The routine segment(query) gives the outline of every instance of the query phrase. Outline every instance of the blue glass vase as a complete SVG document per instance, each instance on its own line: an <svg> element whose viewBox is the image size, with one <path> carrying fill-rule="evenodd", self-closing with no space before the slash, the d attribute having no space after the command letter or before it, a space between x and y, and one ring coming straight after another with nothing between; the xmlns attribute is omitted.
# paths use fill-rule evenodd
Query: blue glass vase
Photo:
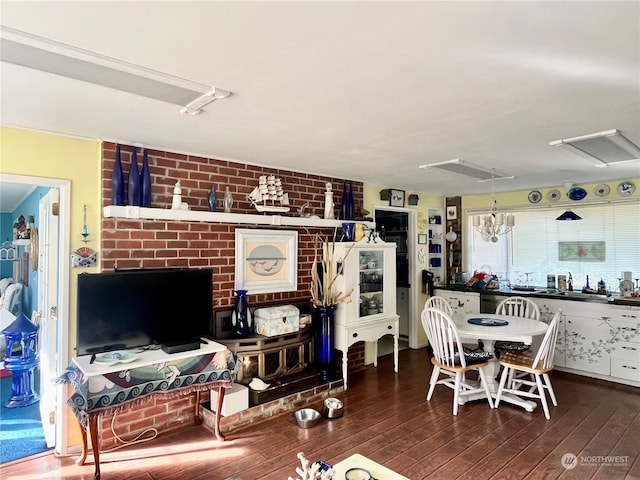
<svg viewBox="0 0 640 480"><path fill-rule="evenodd" d="M232 313L232 324L234 328L234 332L237 337L246 337L251 334L252 324L251 314L248 306L247 295L247 290L236 290L236 302L234 310Z"/></svg>
<svg viewBox="0 0 640 480"><path fill-rule="evenodd" d="M140 206L141 202L141 186L140 173L138 168L137 157L137 147L133 147L131 165L128 178L128 205L135 206Z"/></svg>
<svg viewBox="0 0 640 480"><path fill-rule="evenodd" d="M335 380L336 376L335 361L334 322L334 318L336 306L332 305L326 306L317 306L313 308L312 321L313 321L316 350L316 359L318 368L320 372L320 377L322 381L326 382Z"/></svg>
<svg viewBox="0 0 640 480"><path fill-rule="evenodd" d="M217 209L217 197L216 190L214 185L212 185L210 190L208 194L208 201L209 211L214 213Z"/></svg>
<svg viewBox="0 0 640 480"><path fill-rule="evenodd" d="M346 216L343 218L346 220L354 220L355 209L353 193L352 188L352 184L349 184L347 188L346 205Z"/></svg>
<svg viewBox="0 0 640 480"><path fill-rule="evenodd" d="M122 169L121 156L121 145L116 145L116 155L114 167L112 174L111 195L111 199L112 205L119 205L121 206L125 204L124 189L124 174Z"/></svg>
<svg viewBox="0 0 640 480"><path fill-rule="evenodd" d="M151 207L151 179L150 170L148 162L148 153L147 149L144 149L143 154L143 163L141 173L141 206L146 207Z"/></svg>

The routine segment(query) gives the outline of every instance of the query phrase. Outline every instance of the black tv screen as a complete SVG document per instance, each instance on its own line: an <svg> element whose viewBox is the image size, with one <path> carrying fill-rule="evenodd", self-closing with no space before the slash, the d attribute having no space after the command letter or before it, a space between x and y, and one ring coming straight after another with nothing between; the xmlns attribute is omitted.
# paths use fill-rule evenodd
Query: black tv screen
<svg viewBox="0 0 640 480"><path fill-rule="evenodd" d="M193 342L203 337L213 339L212 302L213 274L211 269L142 269L78 275L77 330L76 351L78 355L147 346L153 344L175 344Z"/></svg>

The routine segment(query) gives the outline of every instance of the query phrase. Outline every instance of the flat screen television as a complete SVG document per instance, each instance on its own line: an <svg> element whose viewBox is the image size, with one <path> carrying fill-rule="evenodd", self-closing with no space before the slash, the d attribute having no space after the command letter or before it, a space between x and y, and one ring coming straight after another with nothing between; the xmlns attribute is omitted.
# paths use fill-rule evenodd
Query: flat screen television
<svg viewBox="0 0 640 480"><path fill-rule="evenodd" d="M78 276L76 353L81 355L153 345L176 345L196 342L203 337L213 339L213 322L212 318L213 304L213 273L211 269L139 269L91 274L82 274Z"/></svg>

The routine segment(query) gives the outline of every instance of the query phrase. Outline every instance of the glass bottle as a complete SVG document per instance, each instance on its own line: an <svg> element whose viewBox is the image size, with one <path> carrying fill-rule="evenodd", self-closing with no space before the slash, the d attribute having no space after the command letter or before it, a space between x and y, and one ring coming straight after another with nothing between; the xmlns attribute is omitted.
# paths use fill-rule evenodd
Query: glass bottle
<svg viewBox="0 0 640 480"><path fill-rule="evenodd" d="M229 187L226 187L226 188L223 201L224 208L224 212L229 213L231 212L231 210L233 203L233 197L230 191L229 192Z"/></svg>
<svg viewBox="0 0 640 480"><path fill-rule="evenodd" d="M128 205L135 206L140 206L141 194L141 188L140 173L138 168L137 157L137 147L133 147L132 156L131 166L128 178Z"/></svg>
<svg viewBox="0 0 640 480"><path fill-rule="evenodd" d="M217 209L217 202L215 185L212 185L207 197L209 209L210 212L215 212Z"/></svg>
<svg viewBox="0 0 640 480"><path fill-rule="evenodd" d="M236 302L234 310L232 313L232 324L234 328L234 332L237 337L247 337L251 332L252 324L251 313L248 307L247 296L247 290L236 290Z"/></svg>
<svg viewBox="0 0 640 480"><path fill-rule="evenodd" d="M146 207L151 207L151 181L150 170L148 162L148 153L147 149L143 149L143 164L141 174L141 206Z"/></svg>
<svg viewBox="0 0 640 480"><path fill-rule="evenodd" d="M112 195L111 199L113 205L120 205L120 206L125 204L124 193L124 174L122 169L121 158L121 145L116 145L116 157L114 167L112 174L112 180L111 191Z"/></svg>
<svg viewBox="0 0 640 480"><path fill-rule="evenodd" d="M586 278L585 287L584 285L584 290L590 290L591 288L589 282L589 277L587 274Z"/></svg>

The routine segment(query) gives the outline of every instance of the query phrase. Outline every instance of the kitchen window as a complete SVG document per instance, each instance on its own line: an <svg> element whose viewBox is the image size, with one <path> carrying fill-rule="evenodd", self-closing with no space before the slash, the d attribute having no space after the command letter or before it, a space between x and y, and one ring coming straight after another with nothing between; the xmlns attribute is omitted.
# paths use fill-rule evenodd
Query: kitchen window
<svg viewBox="0 0 640 480"><path fill-rule="evenodd" d="M588 274L590 287L595 289L601 277L609 290L617 291L622 271L632 271L634 279L640 277L640 205L635 201L631 202L594 205L571 205L572 209L583 218L579 221L555 221L557 217L566 210L568 206L539 209L526 209L515 211L516 225L511 233L500 237L497 243L485 242L473 228L471 215L467 219L467 270L471 272L477 270L496 273L503 282L520 285L525 284L528 275L530 285L546 287L548 274L565 275L571 272L574 282L574 289L579 290L584 286Z"/></svg>

